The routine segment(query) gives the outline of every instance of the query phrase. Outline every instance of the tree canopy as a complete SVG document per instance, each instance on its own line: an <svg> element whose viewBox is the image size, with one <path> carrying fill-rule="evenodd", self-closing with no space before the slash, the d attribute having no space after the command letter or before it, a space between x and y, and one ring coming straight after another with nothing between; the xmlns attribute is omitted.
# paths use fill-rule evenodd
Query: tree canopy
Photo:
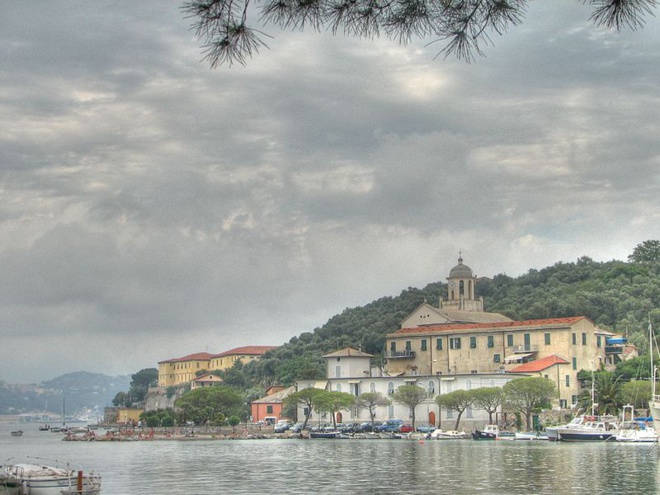
<svg viewBox="0 0 660 495"><path fill-rule="evenodd" d="M541 377L528 377L511 380L503 386L504 401L504 408L510 411L524 415L526 422L526 429L530 429L532 413L542 408L550 408L552 400L558 395L557 387L551 380Z"/></svg>
<svg viewBox="0 0 660 495"><path fill-rule="evenodd" d="M410 410L410 414L413 428L415 427L416 411L416 407L427 398L428 395L426 390L416 385L404 385L397 388L392 395L393 401L408 406Z"/></svg>
<svg viewBox="0 0 660 495"><path fill-rule="evenodd" d="M232 415L245 416L243 397L230 387L222 386L216 386L212 387L202 387L191 391L175 401L175 406L181 410L185 420L195 422L195 424L212 424L216 425L223 424L226 418Z"/></svg>
<svg viewBox="0 0 660 495"><path fill-rule="evenodd" d="M373 38L382 35L405 44L416 38L430 39L430 43L439 42L444 44L439 54L452 55L470 62L475 54L481 54L481 45L490 43L492 34L500 35L522 22L528 4L528 0L402 0L397 2L374 0L263 0L256 5L262 25L274 25L284 29L297 29L330 30L334 34L340 33L361 38ZM196 0L183 3L182 11L194 20L194 28L204 44L206 56L212 67L237 62L242 64L262 47L268 47L263 38L270 36L248 22L248 16L255 14L250 0ZM597 25L620 30L626 27L633 29L643 26L647 15L652 15L657 5L657 0L589 0L594 9L590 19Z"/></svg>
<svg viewBox="0 0 660 495"><path fill-rule="evenodd" d="M444 407L448 410L456 411L458 413L454 429L458 431L458 429L463 412L475 402L476 397L473 390L458 390L445 394L436 396L436 401L439 406Z"/></svg>

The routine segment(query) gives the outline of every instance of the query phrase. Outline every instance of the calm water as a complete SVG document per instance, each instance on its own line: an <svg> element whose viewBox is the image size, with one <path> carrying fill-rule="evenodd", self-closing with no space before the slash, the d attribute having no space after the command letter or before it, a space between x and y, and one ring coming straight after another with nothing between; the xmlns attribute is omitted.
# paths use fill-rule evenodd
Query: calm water
<svg viewBox="0 0 660 495"><path fill-rule="evenodd" d="M18 425L0 424L0 460L33 456L81 463L85 470L92 468L102 474L104 495L180 495L263 493L364 493L385 494L440 493L465 494L652 494L658 492L660 451L656 446L601 443L574 444L539 442L415 441L393 440L299 440L95 442L63 442L57 434L37 431L37 425L22 424L23 437L10 437L9 431Z"/></svg>

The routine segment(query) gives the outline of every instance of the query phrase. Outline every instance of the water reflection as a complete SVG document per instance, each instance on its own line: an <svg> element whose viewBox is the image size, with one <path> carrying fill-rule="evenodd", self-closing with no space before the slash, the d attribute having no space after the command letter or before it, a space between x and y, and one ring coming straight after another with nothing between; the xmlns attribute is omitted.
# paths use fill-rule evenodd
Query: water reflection
<svg viewBox="0 0 660 495"><path fill-rule="evenodd" d="M656 446L591 443L573 444L538 442L413 441L397 440L306 440L212 441L163 441L112 443L61 442L55 434L27 430L23 437L15 438L0 432L0 455L2 459L31 455L75 461L94 468L103 474L104 495L125 495L247 493L360 493L401 494L446 492L460 495L480 493L491 494L656 493L659 480L658 461L660 454Z"/></svg>

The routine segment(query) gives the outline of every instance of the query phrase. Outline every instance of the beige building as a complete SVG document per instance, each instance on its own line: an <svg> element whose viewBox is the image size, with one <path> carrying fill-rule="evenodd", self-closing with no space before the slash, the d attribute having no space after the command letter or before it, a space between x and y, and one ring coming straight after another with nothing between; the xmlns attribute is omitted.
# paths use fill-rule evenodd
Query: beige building
<svg viewBox="0 0 660 495"><path fill-rule="evenodd" d="M606 339L613 334L598 329L590 320L582 316L523 321L513 321L498 313L483 312L483 300L475 301L474 290L476 278L460 257L459 264L451 270L448 280L448 299L435 308L425 302L402 322L401 329L386 336L386 370L390 374L441 376L488 373L528 372L547 377L556 383L560 396L559 405L564 408L576 403L579 390L577 371L597 369L600 361L606 358ZM538 362L526 368L521 365Z"/></svg>
<svg viewBox="0 0 660 495"><path fill-rule="evenodd" d="M219 354L213 354L206 352L191 354L183 357L166 360L158 363L158 385L162 387L175 386L191 382L197 377L199 372L206 371L224 370L232 367L236 362L240 360L245 363L259 358L268 351L276 348L276 346L245 346L232 349Z"/></svg>

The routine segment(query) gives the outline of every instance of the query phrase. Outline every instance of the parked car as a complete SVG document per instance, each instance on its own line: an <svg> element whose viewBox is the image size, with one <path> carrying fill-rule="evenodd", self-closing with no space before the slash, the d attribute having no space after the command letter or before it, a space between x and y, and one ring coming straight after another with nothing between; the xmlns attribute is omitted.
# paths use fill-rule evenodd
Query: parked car
<svg viewBox="0 0 660 495"><path fill-rule="evenodd" d="M425 423L426 424L421 424L416 427L416 431L423 433L430 433L436 430L435 426Z"/></svg>
<svg viewBox="0 0 660 495"><path fill-rule="evenodd" d="M292 425L289 423L277 423L274 427L273 431L275 432L273 433L283 433L288 430L289 430Z"/></svg>
<svg viewBox="0 0 660 495"><path fill-rule="evenodd" d="M340 432L348 434L353 433L360 431L360 424L356 423L346 423L342 425L337 425Z"/></svg>
<svg viewBox="0 0 660 495"><path fill-rule="evenodd" d="M297 423L295 424L289 428L289 431L292 433L299 433L302 431L303 423Z"/></svg>
<svg viewBox="0 0 660 495"><path fill-rule="evenodd" d="M359 432L371 432L375 431L375 428L383 424L379 421L374 421L373 423L371 422L365 422L361 423L359 430Z"/></svg>
<svg viewBox="0 0 660 495"><path fill-rule="evenodd" d="M398 430L399 433L409 433L413 431L414 431L413 425L410 423L405 423L401 425Z"/></svg>
<svg viewBox="0 0 660 495"><path fill-rule="evenodd" d="M391 419L386 421L382 424L374 427L374 432L398 432L400 427L405 423L401 420L395 419Z"/></svg>

